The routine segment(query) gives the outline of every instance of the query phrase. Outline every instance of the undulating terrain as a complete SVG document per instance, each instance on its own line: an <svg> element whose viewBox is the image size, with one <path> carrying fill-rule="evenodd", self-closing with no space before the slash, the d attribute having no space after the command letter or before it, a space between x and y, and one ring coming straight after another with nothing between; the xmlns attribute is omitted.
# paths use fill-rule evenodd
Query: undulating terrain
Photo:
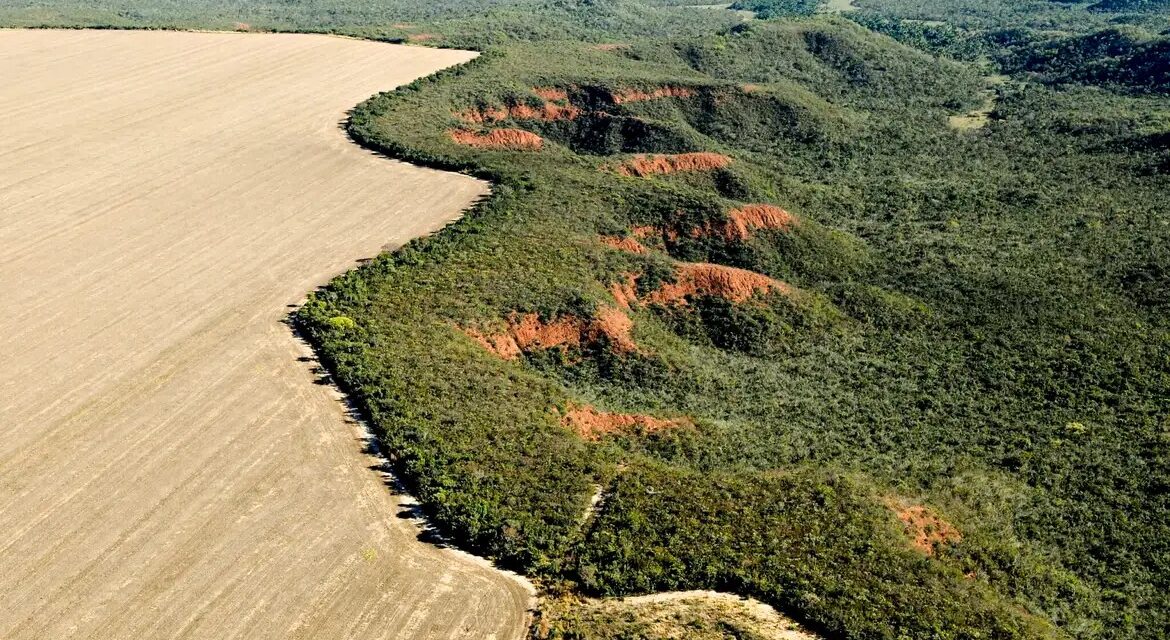
<svg viewBox="0 0 1170 640"><path fill-rule="evenodd" d="M752 638L797 633L829 638L1159 639L1170 635L1170 105L1170 15L1161 1L935 0L742 0L728 7L634 0L226 3L49 0L0 10L3 23L30 26L149 26L322 31L484 51L478 59L369 99L345 123L352 140L372 151L489 180L492 195L443 232L376 258L316 291L295 313L295 322L389 451L398 473L437 529L459 545L536 579L544 597L532 638ZM706 589L753 597L801 623L762 625L749 606L712 599L621 602L612 598ZM17 330L36 337L46 323L23 318Z"/></svg>
<svg viewBox="0 0 1170 640"><path fill-rule="evenodd" d="M465 557L420 541L400 496L387 489L355 426L284 322L290 304L355 261L441 227L486 190L484 183L377 158L349 142L337 124L349 107L376 91L469 59L471 54L316 36L98 32L0 31L0 291L4 296L0 337L0 638L385 638L516 637L523 633L530 596L516 581Z"/></svg>
<svg viewBox="0 0 1170 640"><path fill-rule="evenodd" d="M1170 113L1157 73L1126 84L1049 76L1036 67L998 78L991 63L939 58L837 17L751 23L713 36L607 43L513 43L458 70L370 101L351 120L352 135L373 147L420 163L471 170L498 183L494 198L443 235L372 263L316 294L298 315L338 376L364 406L437 523L471 548L544 579L551 589L609 596L689 589L729 591L762 599L830 638L1159 638L1167 631L1167 443L1167 135ZM1040 43L997 52L1015 60ZM581 626L548 624L552 638ZM1114 65L1141 64L1129 53Z"/></svg>

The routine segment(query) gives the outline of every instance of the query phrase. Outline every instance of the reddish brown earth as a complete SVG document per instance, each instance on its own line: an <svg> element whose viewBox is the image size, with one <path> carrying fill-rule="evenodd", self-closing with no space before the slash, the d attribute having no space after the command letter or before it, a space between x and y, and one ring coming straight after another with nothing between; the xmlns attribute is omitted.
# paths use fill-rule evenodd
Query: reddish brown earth
<svg viewBox="0 0 1170 640"><path fill-rule="evenodd" d="M631 273L625 273L621 281L610 283L609 290L611 294L620 308L627 310L631 309L633 304L637 302L636 283L636 275Z"/></svg>
<svg viewBox="0 0 1170 640"><path fill-rule="evenodd" d="M647 92L636 88L628 88L612 93L611 98L615 104L623 104L667 98L688 98L695 95L694 90L684 87L666 86L657 88Z"/></svg>
<svg viewBox="0 0 1170 640"><path fill-rule="evenodd" d="M461 328L461 331L467 335L487 350L504 359L511 360L518 358L523 353L514 337L508 333L492 334L486 334L474 328Z"/></svg>
<svg viewBox="0 0 1170 640"><path fill-rule="evenodd" d="M549 322L543 322L535 312L512 317L509 323L509 332L521 350L544 349L562 346L580 346L587 324L584 320L571 316L562 316Z"/></svg>
<svg viewBox="0 0 1170 640"><path fill-rule="evenodd" d="M534 87L532 90L534 94L547 101L568 101L568 94L565 89L554 87Z"/></svg>
<svg viewBox="0 0 1170 640"><path fill-rule="evenodd" d="M642 254L647 252L647 248L640 243L635 237L631 236L622 237L614 236L601 236L602 243L612 248L636 254Z"/></svg>
<svg viewBox="0 0 1170 640"><path fill-rule="evenodd" d="M666 419L642 415L601 412L591 406L584 406L571 409L562 420L562 424L586 440L595 441L613 433L625 433L646 434L666 429L693 425L690 421L682 418Z"/></svg>
<svg viewBox="0 0 1170 640"><path fill-rule="evenodd" d="M603 337L608 340L611 348L620 353L629 353L637 351L637 347L632 338L633 323L629 316L617 309L611 308L600 309L587 329L586 336L592 341L597 342Z"/></svg>
<svg viewBox="0 0 1170 640"><path fill-rule="evenodd" d="M895 503L890 506L904 526L905 530L911 541L911 545L917 550L927 555L933 555L937 545L958 543L963 539L960 531L928 508L920 505L900 505Z"/></svg>
<svg viewBox="0 0 1170 640"><path fill-rule="evenodd" d="M616 308L603 308L592 318L584 319L573 316L561 316L549 322L542 321L536 313L512 314L507 321L507 329L501 333L485 333L473 328L461 328L463 332L485 348L501 358L512 360L527 351L563 347L579 347L584 344L593 344L603 339L607 340L612 348L619 352L632 352L638 350L631 336L632 322L626 314Z"/></svg>
<svg viewBox="0 0 1170 640"><path fill-rule="evenodd" d="M407 40L410 42L425 42L434 40L439 38L440 36L436 34L428 33L420 33L416 34L408 35Z"/></svg>
<svg viewBox="0 0 1170 640"><path fill-rule="evenodd" d="M676 282L665 284L645 298L646 302L661 304L684 304L688 296L704 295L720 297L730 301L740 303L745 302L757 294L781 293L789 295L793 291L790 285L756 272L722 265L706 263L685 263L679 265L676 274Z"/></svg>
<svg viewBox="0 0 1170 640"><path fill-rule="evenodd" d="M495 122L508 119L510 115L509 110L503 107L487 107L482 109L474 108L459 112L454 113L455 117L464 122L474 124L481 124Z"/></svg>
<svg viewBox="0 0 1170 640"><path fill-rule="evenodd" d="M540 150L543 145L543 138L533 133L518 129L495 129L483 134L463 129L452 129L447 132L453 141L468 146L479 148L497 148L519 150Z"/></svg>
<svg viewBox="0 0 1170 640"><path fill-rule="evenodd" d="M709 223L702 228L692 230L692 237L707 236L718 236L730 241L740 241L747 240L755 230L789 230L797 225L798 221L792 214L776 206L768 204L753 204L729 211L725 222Z"/></svg>
<svg viewBox="0 0 1170 640"><path fill-rule="evenodd" d="M547 101L542 107L538 108L527 105L517 105L510 107L489 107L482 109L469 109L455 114L457 118L465 122L477 124L499 122L510 118L516 120L540 120L545 121L572 120L580 116L580 109L571 105L560 105Z"/></svg>
<svg viewBox="0 0 1170 640"><path fill-rule="evenodd" d="M679 234L675 228L663 228L647 225L640 225L631 227L630 232L633 237L639 240L644 240L652 238L660 238L672 241L678 240Z"/></svg>
<svg viewBox="0 0 1170 640"><path fill-rule="evenodd" d="M625 161L616 168L617 173L631 177L646 177L651 175L693 171L708 171L728 166L732 160L725 155L709 152L694 152L679 154L648 154L636 156Z"/></svg>
<svg viewBox="0 0 1170 640"><path fill-rule="evenodd" d="M570 105L559 105L552 102L545 102L539 109L528 105L517 105L509 108L509 114L513 119L522 120L541 120L545 121L566 120L572 120L580 115L580 111L577 107Z"/></svg>

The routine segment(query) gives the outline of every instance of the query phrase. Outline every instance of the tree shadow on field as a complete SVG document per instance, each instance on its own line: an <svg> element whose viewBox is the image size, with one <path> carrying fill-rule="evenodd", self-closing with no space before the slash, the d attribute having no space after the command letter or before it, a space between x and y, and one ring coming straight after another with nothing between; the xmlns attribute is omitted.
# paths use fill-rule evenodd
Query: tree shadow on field
<svg viewBox="0 0 1170 640"><path fill-rule="evenodd" d="M362 453L370 458L371 463L367 468L378 475L382 482L398 500L397 518L412 521L418 530L417 540L441 548L455 548L453 544L428 520L424 509L409 491L396 470L394 458L374 433L362 409L349 393L338 384L330 373L318 359L310 341L296 322L294 309L282 322L290 329L293 339L303 346L307 354L296 358L297 362L306 365L316 385L334 387L336 398L344 410L346 424L356 426L360 434L355 440ZM300 305L290 305L298 309Z"/></svg>

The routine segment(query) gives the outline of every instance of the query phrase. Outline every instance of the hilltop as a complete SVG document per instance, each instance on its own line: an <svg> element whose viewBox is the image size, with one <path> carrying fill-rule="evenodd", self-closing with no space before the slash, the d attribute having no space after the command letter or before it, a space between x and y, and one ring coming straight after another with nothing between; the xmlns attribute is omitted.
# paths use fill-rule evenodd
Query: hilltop
<svg viewBox="0 0 1170 640"><path fill-rule="evenodd" d="M1157 129L1128 119L1126 109L1162 109L1141 99L1084 88L1062 92L1014 84L1002 88L986 129L955 132L946 119L978 103L983 84L978 68L929 56L838 18L746 24L716 36L619 44L515 43L455 72L370 100L353 115L351 134L373 149L427 165L474 172L497 183L494 196L445 233L364 267L314 297L298 316L340 379L363 402L439 525L473 549L567 589L601 596L702 588L754 595L831 637L928 636L940 628L953 637L1150 636L1166 607L1146 605L1165 575L1154 571L1166 522L1158 516L1167 467L1156 416L1164 415L1166 332L1158 313L1166 298L1143 274L1166 260L1156 203L1165 186L1158 153L1131 154L1125 141ZM598 485L603 497L595 517L580 519ZM1072 128L1083 117L1098 121L1094 129Z"/></svg>

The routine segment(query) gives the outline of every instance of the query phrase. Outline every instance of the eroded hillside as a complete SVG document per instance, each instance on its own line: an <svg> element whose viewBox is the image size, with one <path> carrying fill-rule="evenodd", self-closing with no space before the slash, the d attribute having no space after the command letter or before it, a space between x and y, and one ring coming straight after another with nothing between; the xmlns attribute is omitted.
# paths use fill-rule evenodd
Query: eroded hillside
<svg viewBox="0 0 1170 640"><path fill-rule="evenodd" d="M846 637L976 637L1150 634L1161 618L1143 605L1164 578L1148 569L1160 553L1159 492L1167 476L1157 423L1166 389L1164 330L1148 291L1126 283L1165 256L1146 234L1167 235L1156 223L1164 178L1117 144L1141 128L1074 131L1049 124L1080 119L1092 106L1067 93L1008 85L984 129L956 132L947 117L982 103L982 70L922 54L838 18L739 26L717 37L611 45L515 44L460 70L372 100L355 113L350 132L370 147L433 166L471 171L497 182L496 194L449 231L341 278L303 309L299 317L341 379L364 404L437 523L470 547L568 588L603 596L706 587L756 596L830 635ZM1129 96L1096 94L1099 118L1123 122ZM597 484L604 488L596 515L581 522ZM1099 544L1103 521L1114 544Z"/></svg>

